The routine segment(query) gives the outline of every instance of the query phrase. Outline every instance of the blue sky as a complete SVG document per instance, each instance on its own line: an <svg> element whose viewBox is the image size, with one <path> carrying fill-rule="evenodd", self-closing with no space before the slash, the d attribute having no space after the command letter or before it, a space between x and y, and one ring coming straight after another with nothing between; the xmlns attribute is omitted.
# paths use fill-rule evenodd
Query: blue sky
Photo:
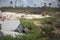
<svg viewBox="0 0 60 40"><path fill-rule="evenodd" d="M58 2L55 0L17 0L17 4L15 5L20 6L21 6L21 5L34 7L34 4L38 5L35 7L40 7L44 6L44 3L47 3L47 6L49 6L48 3L51 3L52 5L52 7L57 7ZM0 0L0 7L9 6L10 6L10 1L13 1L12 7L13 6L14 8L15 0Z"/></svg>

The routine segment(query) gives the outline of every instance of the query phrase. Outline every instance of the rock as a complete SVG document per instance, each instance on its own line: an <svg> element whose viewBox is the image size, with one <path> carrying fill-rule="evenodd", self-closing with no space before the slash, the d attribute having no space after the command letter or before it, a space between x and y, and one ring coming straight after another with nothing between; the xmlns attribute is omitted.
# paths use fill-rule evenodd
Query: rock
<svg viewBox="0 0 60 40"><path fill-rule="evenodd" d="M24 34L22 33L20 33L12 31L1 30L1 34L0 32L1 36L5 36L9 35L13 37L15 37L19 35L19 36Z"/></svg>
<svg viewBox="0 0 60 40"><path fill-rule="evenodd" d="M8 31L6 30L11 31L16 30L20 24L20 21L18 20L4 20L4 21L1 25L2 30L5 30Z"/></svg>
<svg viewBox="0 0 60 40"><path fill-rule="evenodd" d="M16 35L23 35L22 30L23 29L21 24L19 20L6 20L2 23L1 24L1 28L0 32L1 30L0 35L0 36L4 35L2 36L10 35L14 37L16 37Z"/></svg>
<svg viewBox="0 0 60 40"><path fill-rule="evenodd" d="M21 24L20 23L15 31L21 33L22 33L22 30L23 28Z"/></svg>
<svg viewBox="0 0 60 40"><path fill-rule="evenodd" d="M0 30L0 37L4 36L3 35L3 34Z"/></svg>
<svg viewBox="0 0 60 40"><path fill-rule="evenodd" d="M29 30L28 28L24 28L23 30L26 34L27 32L28 34Z"/></svg>

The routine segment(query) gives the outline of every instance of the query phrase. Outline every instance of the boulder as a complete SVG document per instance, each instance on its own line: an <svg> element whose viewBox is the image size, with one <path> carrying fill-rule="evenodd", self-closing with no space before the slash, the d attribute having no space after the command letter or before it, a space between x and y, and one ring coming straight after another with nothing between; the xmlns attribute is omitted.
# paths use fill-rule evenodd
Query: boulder
<svg viewBox="0 0 60 40"><path fill-rule="evenodd" d="M19 24L21 24L19 20L4 20L4 21L1 25L2 30L11 31L15 30L20 27L21 30L21 25Z"/></svg>
<svg viewBox="0 0 60 40"><path fill-rule="evenodd" d="M3 32L0 31L0 37L2 37L3 36Z"/></svg>
<svg viewBox="0 0 60 40"><path fill-rule="evenodd" d="M24 34L22 33L20 33L12 31L1 30L0 35L1 36L5 36L9 35L14 37L19 36Z"/></svg>
<svg viewBox="0 0 60 40"><path fill-rule="evenodd" d="M25 33L29 33L29 29L28 28L24 28L23 31Z"/></svg>

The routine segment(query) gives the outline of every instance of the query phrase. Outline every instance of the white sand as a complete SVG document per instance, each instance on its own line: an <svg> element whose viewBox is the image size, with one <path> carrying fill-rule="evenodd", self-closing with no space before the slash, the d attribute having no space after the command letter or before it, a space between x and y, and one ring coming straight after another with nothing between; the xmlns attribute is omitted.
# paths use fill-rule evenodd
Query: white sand
<svg viewBox="0 0 60 40"><path fill-rule="evenodd" d="M27 15L23 13L18 13L20 14L16 13L18 14L11 12L2 12L3 16L4 16L9 19L15 19L20 18L31 19L36 18L40 18L51 17L49 15L45 15L45 16L32 14L27 14Z"/></svg>

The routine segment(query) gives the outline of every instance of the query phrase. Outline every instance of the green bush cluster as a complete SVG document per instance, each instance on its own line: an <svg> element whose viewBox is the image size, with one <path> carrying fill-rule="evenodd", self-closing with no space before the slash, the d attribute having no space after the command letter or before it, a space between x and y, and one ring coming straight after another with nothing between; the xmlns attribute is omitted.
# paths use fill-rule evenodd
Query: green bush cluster
<svg viewBox="0 0 60 40"><path fill-rule="evenodd" d="M0 40L15 40L12 36L8 35L6 36L4 36L0 37Z"/></svg>
<svg viewBox="0 0 60 40"><path fill-rule="evenodd" d="M0 25L0 31L1 29L1 23Z"/></svg>
<svg viewBox="0 0 60 40"><path fill-rule="evenodd" d="M13 37L9 35L1 37L0 36L0 40L43 40L41 38L34 36L36 35L30 34L28 35L26 35Z"/></svg>
<svg viewBox="0 0 60 40"><path fill-rule="evenodd" d="M37 25L33 24L33 22L29 21L22 21L21 19L21 22L22 26L28 28L33 29L37 27L35 26Z"/></svg>
<svg viewBox="0 0 60 40"><path fill-rule="evenodd" d="M28 40L38 40L42 38L42 34L40 30L38 28L33 22L29 21L21 21L21 22L24 28L25 27L29 29L29 34L25 35L27 38L24 39ZM23 35L22 39L24 37ZM30 29L31 29L31 30L30 31Z"/></svg>
<svg viewBox="0 0 60 40"><path fill-rule="evenodd" d="M50 34L53 30L53 28L48 26L44 26L44 28L42 28L42 31L45 32L45 36L48 37L49 37Z"/></svg>

